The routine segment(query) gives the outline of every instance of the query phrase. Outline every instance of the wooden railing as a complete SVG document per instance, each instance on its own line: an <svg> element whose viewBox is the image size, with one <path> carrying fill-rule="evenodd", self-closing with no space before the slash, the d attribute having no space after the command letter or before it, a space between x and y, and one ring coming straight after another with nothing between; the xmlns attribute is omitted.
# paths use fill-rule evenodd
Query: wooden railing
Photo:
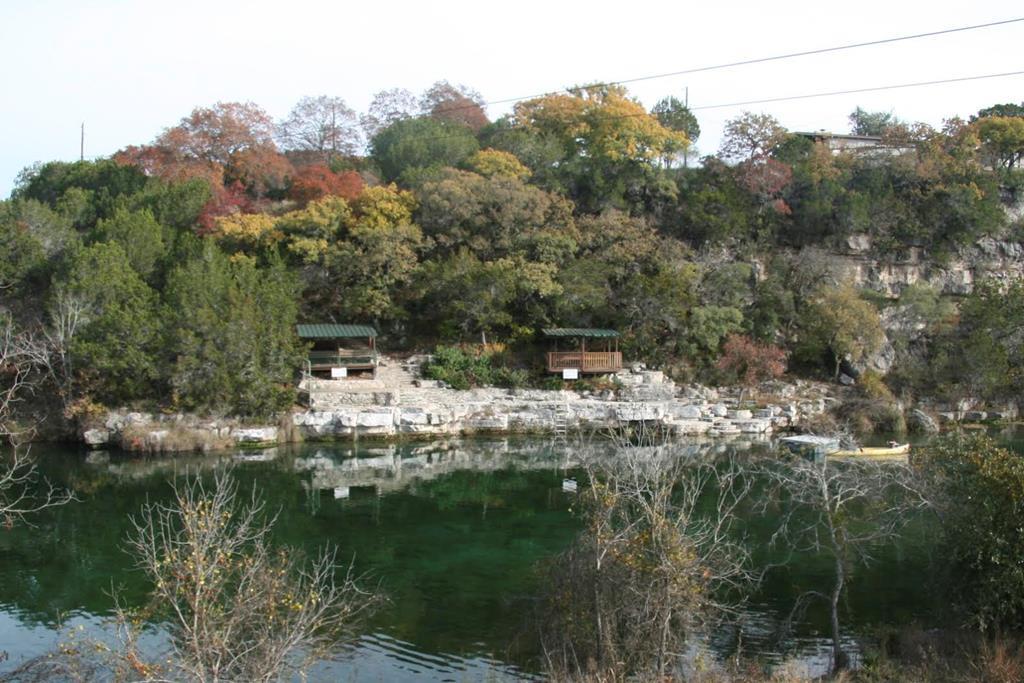
<svg viewBox="0 0 1024 683"><path fill-rule="evenodd" d="M333 367L366 368L376 367L377 353L372 350L328 350L326 351L310 351L308 355L308 364L311 369L325 369Z"/></svg>
<svg viewBox="0 0 1024 683"><path fill-rule="evenodd" d="M622 369L622 352L585 352L575 351L573 352L548 352L547 357L547 368L549 372L560 372L564 369L577 369L583 372L599 373L604 372L614 372Z"/></svg>

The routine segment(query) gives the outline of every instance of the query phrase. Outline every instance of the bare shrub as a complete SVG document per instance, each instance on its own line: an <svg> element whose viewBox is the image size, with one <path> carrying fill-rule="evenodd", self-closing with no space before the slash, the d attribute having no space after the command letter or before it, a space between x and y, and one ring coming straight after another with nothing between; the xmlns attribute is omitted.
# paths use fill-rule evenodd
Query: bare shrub
<svg viewBox="0 0 1024 683"><path fill-rule="evenodd" d="M329 656L353 634L361 618L369 614L382 600L380 593L362 588L351 566L338 567L336 550L325 550L308 563L299 551L271 548L268 537L274 520L265 518L263 503L255 496L240 506L237 484L229 475L221 471L210 489L197 477L176 488L174 504L147 504L134 522L127 547L153 585L150 603L139 611L118 607L122 649L118 656L120 666L147 680L244 681L269 681L303 672L314 662ZM173 651L169 656L149 661L135 644L141 624L153 619L165 619Z"/></svg>
<svg viewBox="0 0 1024 683"><path fill-rule="evenodd" d="M764 471L770 483L768 493L762 500L761 510L778 518L778 527L771 541L794 552L811 552L829 557L833 565L833 584L830 592L807 591L798 600L791 615L791 620L801 613L811 599L823 599L829 606L834 669L838 671L848 667L849 659L842 646L839 616L839 608L850 574L856 566L872 561L872 551L881 544L895 540L915 509L924 508L925 502L918 490L910 467L900 463L826 459L817 462L798 458L787 462L766 464Z"/></svg>
<svg viewBox="0 0 1024 683"><path fill-rule="evenodd" d="M34 425L18 425L14 415L17 404L36 391L41 381L39 368L47 363L48 355L46 344L27 333L16 331L10 318L0 317L0 522L7 526L26 521L27 517L46 508L64 504L73 500L73 494L50 483L40 476L36 463L30 454L27 444L34 434ZM5 443L9 448L2 450Z"/></svg>
<svg viewBox="0 0 1024 683"><path fill-rule="evenodd" d="M543 567L547 590L537 622L548 674L555 680L621 680L630 676L661 678L676 670L685 646L699 629L731 610L726 596L737 597L753 578L748 568L748 551L730 535L737 508L752 486L735 465L683 460L673 448L659 449L622 449L611 462L585 463L590 485L581 491L577 509L586 526L568 550Z"/></svg>

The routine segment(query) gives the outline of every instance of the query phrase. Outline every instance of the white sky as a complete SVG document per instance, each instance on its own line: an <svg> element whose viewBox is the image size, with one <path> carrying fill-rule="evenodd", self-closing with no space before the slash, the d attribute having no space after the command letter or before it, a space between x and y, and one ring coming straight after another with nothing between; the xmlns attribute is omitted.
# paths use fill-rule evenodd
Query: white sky
<svg viewBox="0 0 1024 683"><path fill-rule="evenodd" d="M374 91L403 86L417 93L441 78L475 87L488 101L535 94L578 83L623 79L751 58L1022 17L1020 0L910 2L905 0L730 2L585 1L443 2L392 0L387 2L224 0L0 0L0 198L8 195L19 170L36 161L78 159L80 122L86 125L86 158L108 155L125 145L146 143L196 107L234 100L255 102L280 119L302 95L342 96L355 110L364 111ZM1024 22L998 27L720 71L646 81L629 87L648 107L664 95L681 96L688 85L691 106L1023 70ZM848 130L846 117L858 104L868 110L893 110L897 117L939 125L944 117L965 116L994 103L1024 101L1024 75L999 79L745 107L773 114L790 130ZM742 112L742 108L696 111L703 131L697 149L708 154L717 150L722 123ZM510 104L490 108L492 119L510 109Z"/></svg>

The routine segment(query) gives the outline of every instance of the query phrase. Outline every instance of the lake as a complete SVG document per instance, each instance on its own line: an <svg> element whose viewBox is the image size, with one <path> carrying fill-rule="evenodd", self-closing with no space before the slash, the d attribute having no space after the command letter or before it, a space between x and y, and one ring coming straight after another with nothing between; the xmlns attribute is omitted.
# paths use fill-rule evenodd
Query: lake
<svg viewBox="0 0 1024 683"><path fill-rule="evenodd" d="M570 510L575 494L563 492L562 479L579 476L571 447L543 440L522 438L465 440L397 445L304 445L266 453L174 458L140 458L114 453L96 458L74 448L37 446L34 451L49 478L74 488L81 501L33 516L32 525L0 530L0 654L1 673L53 648L60 638L60 624L98 635L111 611L111 589L118 588L129 602L141 603L147 587L122 547L130 522L144 502L170 499L170 479L231 462L244 491L255 485L278 516L274 541L314 551L326 543L336 544L361 572L368 572L390 596L390 604L378 613L344 656L315 670L313 680L376 681L496 681L529 679L536 675L536 661L524 643L532 597L538 590L536 563L565 549L579 527ZM738 624L710 634L707 647L722 656L740 649L769 663L788 662L813 672L828 664L827 612L812 607L781 640L776 633L801 591L829 587L832 567L824 557L805 556L770 572L744 609ZM928 624L939 608L925 578L929 560L919 532L898 547L881 547L872 566L854 573L842 618L849 636L869 635L885 625ZM771 518L753 517L744 521L760 563L779 558L765 543L773 530ZM690 453L732 453L740 456L768 448L767 444L693 442L681 444Z"/></svg>

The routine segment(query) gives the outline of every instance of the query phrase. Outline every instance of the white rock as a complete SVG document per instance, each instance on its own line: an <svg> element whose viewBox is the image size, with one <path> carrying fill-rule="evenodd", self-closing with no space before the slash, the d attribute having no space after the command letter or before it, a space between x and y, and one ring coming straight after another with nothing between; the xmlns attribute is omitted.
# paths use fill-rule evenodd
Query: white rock
<svg viewBox="0 0 1024 683"><path fill-rule="evenodd" d="M83 441L90 447L96 447L106 445L109 443L111 434L107 429L89 429L84 432L82 436Z"/></svg>
<svg viewBox="0 0 1024 683"><path fill-rule="evenodd" d="M356 416L356 426L361 427L389 427L394 425L394 414L390 411L361 411Z"/></svg>
<svg viewBox="0 0 1024 683"><path fill-rule="evenodd" d="M276 426L241 428L233 430L233 437L238 444L268 443L277 441L278 437L278 430Z"/></svg>

